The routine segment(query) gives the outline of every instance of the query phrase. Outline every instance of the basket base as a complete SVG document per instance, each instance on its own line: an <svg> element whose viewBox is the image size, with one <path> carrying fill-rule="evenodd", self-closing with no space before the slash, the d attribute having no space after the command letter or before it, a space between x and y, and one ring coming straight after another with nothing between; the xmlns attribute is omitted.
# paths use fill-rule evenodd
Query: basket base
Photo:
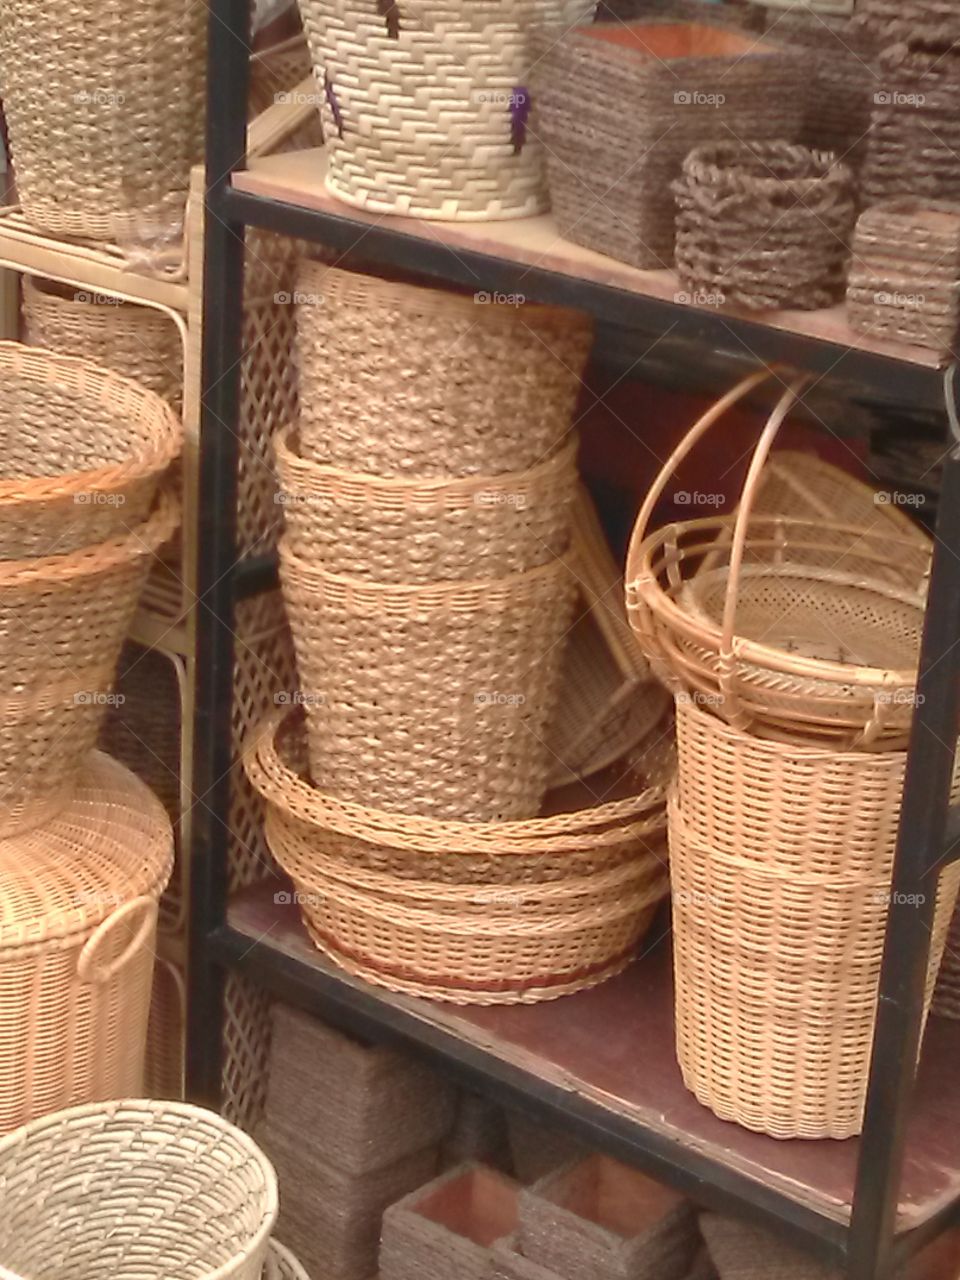
<svg viewBox="0 0 960 1280"><path fill-rule="evenodd" d="M444 202L443 206L435 209L427 209L410 204L401 196L391 199L380 199L368 194L361 194L341 186L333 173L328 172L325 179L325 188L329 193L350 206L371 212L424 220L452 222L479 222L508 220L542 214L549 208L549 200L541 193L534 193L520 205L498 207L494 204L484 209L463 209L458 207L454 199Z"/></svg>

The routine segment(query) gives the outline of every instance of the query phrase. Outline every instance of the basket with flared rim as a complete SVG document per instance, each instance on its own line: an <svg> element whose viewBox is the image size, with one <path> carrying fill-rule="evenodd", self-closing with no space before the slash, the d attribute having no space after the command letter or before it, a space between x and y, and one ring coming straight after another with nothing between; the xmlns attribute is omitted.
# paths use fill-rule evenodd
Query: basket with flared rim
<svg viewBox="0 0 960 1280"><path fill-rule="evenodd" d="M899 545L885 535L807 519L753 515L753 504L768 453L784 419L798 397L803 380L787 388L767 422L751 462L736 516L676 522L648 535L649 520L676 467L729 407L772 375L766 368L741 381L698 420L667 462L640 510L628 553L627 594L630 621L658 674L674 692L707 698L717 714L739 728L762 734L821 737L845 746L901 745L910 723L926 581L907 587L892 581L880 568L899 556ZM904 555L916 557L916 542L905 541ZM823 561L832 548L837 555L834 568Z"/></svg>

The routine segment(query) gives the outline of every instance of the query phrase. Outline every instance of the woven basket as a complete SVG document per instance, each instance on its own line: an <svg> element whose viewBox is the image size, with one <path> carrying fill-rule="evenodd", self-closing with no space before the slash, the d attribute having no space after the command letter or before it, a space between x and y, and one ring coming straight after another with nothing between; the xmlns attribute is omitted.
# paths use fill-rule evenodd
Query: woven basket
<svg viewBox="0 0 960 1280"><path fill-rule="evenodd" d="M682 175L673 186L677 198L676 265L682 287L693 295L704 294L754 310L769 308L816 309L828 306L843 296L850 239L855 219L853 172L830 152L811 151L806 147L779 142L760 144L730 140L694 148L683 162Z"/></svg>
<svg viewBox="0 0 960 1280"><path fill-rule="evenodd" d="M263 1273L263 1280L311 1280L306 1271L292 1252L274 1239L269 1242L266 1262Z"/></svg>
<svg viewBox="0 0 960 1280"><path fill-rule="evenodd" d="M182 1103L125 1100L75 1108L37 1120L0 1142L0 1175L4 1188L4 1212L0 1228L0 1274L7 1280L54 1274L63 1280L229 1280L260 1280L278 1207L276 1179L272 1167L250 1138L212 1112Z"/></svg>
<svg viewBox="0 0 960 1280"><path fill-rule="evenodd" d="M721 1280L840 1280L840 1271L784 1241L779 1234L740 1220L722 1217L716 1214L702 1213L699 1218L700 1228ZM896 1273L903 1280L903 1272Z"/></svg>
<svg viewBox="0 0 960 1280"><path fill-rule="evenodd" d="M944 44L960 38L960 18L953 0L904 0L903 4L895 0L857 0L856 9L857 19L869 29L874 31L889 44L895 40L919 40L929 38Z"/></svg>
<svg viewBox="0 0 960 1280"><path fill-rule="evenodd" d="M372 211L446 220L480 220L517 217L542 212L547 206L542 147L535 133L528 132L530 47L527 33L535 22L571 24L592 12L593 0L474 0L466 8L457 0L301 0L301 11L318 82L323 88L322 121L331 145L327 188L346 202Z"/></svg>
<svg viewBox="0 0 960 1280"><path fill-rule="evenodd" d="M520 295L477 294L470 297L378 279L305 261L299 270L296 293L297 351L300 376L300 441L302 457L315 462L383 477L452 478L519 472L538 465L557 450L569 430L592 341L592 322L575 311L526 304Z"/></svg>
<svg viewBox="0 0 960 1280"><path fill-rule="evenodd" d="M524 472L450 480L404 479L348 472L301 459L295 435L278 437L275 446L288 549L297 557L329 570L386 584L417 583L501 577L536 568L566 551L570 541L572 504L577 484L576 436L545 461Z"/></svg>
<svg viewBox="0 0 960 1280"><path fill-rule="evenodd" d="M0 345L0 371L4 392L0 405L0 439L4 444L0 486L0 554L5 559L67 553L124 534L147 517L161 476L180 451L182 429L172 410L155 395L125 378L82 360L2 341Z"/></svg>
<svg viewBox="0 0 960 1280"><path fill-rule="evenodd" d="M125 768L98 752L86 755L71 803L40 831L0 841L0 1044L0 1132L6 1132L53 1109L135 1093L142 1089L158 901L172 866L172 832L160 803Z"/></svg>
<svg viewBox="0 0 960 1280"><path fill-rule="evenodd" d="M71 0L56 11L36 0L4 0L0 7L0 95L3 99L20 198L25 215L44 231L59 238L117 242L122 246L180 239L191 166L203 158L203 141L207 13L204 7L156 0L138 7L135 25L123 0Z"/></svg>
<svg viewBox="0 0 960 1280"><path fill-rule="evenodd" d="M918 554L915 540L894 541L887 535L810 520L752 516L753 500L769 449L798 392L789 387L768 421L752 461L737 516L674 523L646 537L648 521L678 464L725 411L768 376L764 370L743 380L701 417L671 456L647 496L637 520L628 557L628 609L641 643L672 691L704 701L735 726L754 732L813 736L852 746L902 743L912 715L925 582L910 588L892 581L875 567ZM824 566L828 552L841 567Z"/></svg>
<svg viewBox="0 0 960 1280"><path fill-rule="evenodd" d="M562 236L641 268L665 268L673 262L675 210L669 184L679 176L683 159L693 146L735 138L797 140L802 130L806 90L804 59L759 36L701 23L665 20L602 24L566 33L543 32L531 81L535 131L545 144L552 207Z"/></svg>

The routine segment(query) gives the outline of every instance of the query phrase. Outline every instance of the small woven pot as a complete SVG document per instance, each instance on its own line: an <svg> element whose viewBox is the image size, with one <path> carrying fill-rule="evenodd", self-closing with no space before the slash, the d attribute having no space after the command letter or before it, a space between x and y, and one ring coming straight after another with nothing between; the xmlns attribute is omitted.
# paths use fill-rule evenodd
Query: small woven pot
<svg viewBox="0 0 960 1280"><path fill-rule="evenodd" d="M154 0L139 7L135 25L123 0L71 0L55 9L37 0L4 0L0 7L0 95L3 99L20 199L26 216L42 230L59 238L111 241L126 247L180 239L192 165L202 160L207 16L203 6Z"/></svg>
<svg viewBox="0 0 960 1280"><path fill-rule="evenodd" d="M490 1252L491 1259L490 1280L564 1280L556 1272L526 1258L519 1249L517 1235L512 1235L494 1243Z"/></svg>
<svg viewBox="0 0 960 1280"><path fill-rule="evenodd" d="M784 1241L778 1234L739 1220L702 1212L699 1218L699 1225L720 1280L840 1280L840 1272Z"/></svg>
<svg viewBox="0 0 960 1280"><path fill-rule="evenodd" d="M266 1262L263 1273L263 1280L310 1280L308 1274L294 1254L287 1248L275 1240L270 1240L268 1247Z"/></svg>
<svg viewBox="0 0 960 1280"><path fill-rule="evenodd" d="M677 201L676 262L681 285L692 294L717 295L721 301L756 310L769 308L818 309L837 301L843 294L855 209L853 173L832 154L782 142L761 143L724 142L695 148L683 162L682 175L673 186Z"/></svg>
<svg viewBox="0 0 960 1280"><path fill-rule="evenodd" d="M314 462L382 477L455 478L520 472L539 465L558 450L569 430L592 342L592 321L574 311L526 304L521 295L476 294L473 298L347 272L304 260L298 273L296 314L301 413L299 423L301 457Z"/></svg>
<svg viewBox="0 0 960 1280"><path fill-rule="evenodd" d="M172 410L154 393L121 376L83 360L3 341L0 345L0 371L4 392L0 404L0 441L4 445L0 465L0 557L7 561L22 557L61 555L123 535L147 518L162 475L181 450L182 427Z"/></svg>
<svg viewBox="0 0 960 1280"><path fill-rule="evenodd" d="M565 552L570 542L572 505L578 480L575 436L551 457L527 471L455 480L398 479L348 472L301 459L295 434L278 437L275 448L288 548L295 556L331 571L385 583L417 583L502 577L535 568Z"/></svg>
<svg viewBox="0 0 960 1280"><path fill-rule="evenodd" d="M527 128L530 98L528 73L533 57L527 35L533 23L574 23L592 11L592 0L474 0L466 8L456 0L303 0L301 11L318 83L323 86L322 120L330 145L329 190L348 203L373 211L444 220L480 220L518 217L541 212L547 207L542 144Z"/></svg>
<svg viewBox="0 0 960 1280"><path fill-rule="evenodd" d="M126 1276L152 1280L260 1280L278 1207L276 1178L269 1163L250 1138L214 1113L184 1103L127 1100L80 1107L41 1118L0 1142L0 1173L4 1187L4 1213L0 1228L0 1266L12 1280L52 1273L67 1280L121 1280Z"/></svg>
<svg viewBox="0 0 960 1280"><path fill-rule="evenodd" d="M127 769L98 752L85 755L71 804L39 831L0 841L0 1044L0 1132L7 1132L53 1109L142 1092L157 920L157 901L170 875L173 854L171 826L158 801ZM10 1263L0 1248L0 1266Z"/></svg>

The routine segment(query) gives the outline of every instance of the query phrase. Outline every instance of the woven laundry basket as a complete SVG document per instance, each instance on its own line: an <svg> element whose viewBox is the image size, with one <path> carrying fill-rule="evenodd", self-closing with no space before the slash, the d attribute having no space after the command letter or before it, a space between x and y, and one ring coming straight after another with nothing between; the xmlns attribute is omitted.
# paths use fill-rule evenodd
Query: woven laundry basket
<svg viewBox="0 0 960 1280"><path fill-rule="evenodd" d="M94 746L102 719L110 701L117 660L155 550L170 536L180 516L174 499L164 496L154 516L128 534L83 551L32 560L0 562L0 666L7 684L0 698L0 836L17 834L49 819L66 801L87 752Z"/></svg>
<svg viewBox="0 0 960 1280"><path fill-rule="evenodd" d="M542 212L547 206L542 145L527 125L530 107L529 70L534 57L528 37L536 23L571 25L592 13L594 0L474 0L466 7L457 0L301 0L301 13L324 103L320 114L331 147L327 189L349 203L373 211L444 220L481 220L516 217Z"/></svg>
<svg viewBox="0 0 960 1280"><path fill-rule="evenodd" d="M559 448L570 426L592 342L592 322L578 312L526 304L521 295L476 294L472 297L375 278L303 261L296 286L297 355L300 379L300 445L303 458L344 469L386 477L449 478L523 471L544 461Z"/></svg>
<svg viewBox="0 0 960 1280"><path fill-rule="evenodd" d="M203 158L207 10L183 0L153 0L138 7L135 25L123 0L76 0L56 10L38 0L4 0L0 7L0 82L22 210L40 229L58 238L110 241L126 247L180 239L191 166Z"/></svg>
<svg viewBox="0 0 960 1280"><path fill-rule="evenodd" d="M577 487L577 439L573 434L559 450L535 466L522 472L448 480L387 477L351 472L303 460L295 434L288 433L274 442L288 548L295 556L332 571L382 583L418 583L501 577L535 568L565 552L570 542L572 505Z"/></svg>
<svg viewBox="0 0 960 1280"><path fill-rule="evenodd" d="M888 565L902 554L916 558L916 540L895 541L884 528L875 533L818 520L753 515L753 503L769 450L798 393L798 385L788 388L770 417L753 457L736 517L717 517L673 523L647 537L649 518L678 465L723 413L769 375L764 370L743 380L701 417L671 456L644 501L632 537L627 566L628 611L642 645L661 677L676 692L704 701L735 726L755 732L829 739L839 745L902 744L912 716L925 583L908 586L890 581ZM835 553L833 568L823 562L828 553Z"/></svg>
<svg viewBox="0 0 960 1280"><path fill-rule="evenodd" d="M574 578L559 559L524 573L472 582L390 586L333 574L295 556L281 544L281 580L295 644L308 728L311 771L319 786L339 796L386 809L477 821L529 816L539 811L551 762L544 734L554 707L562 646L574 606Z"/></svg>
<svg viewBox="0 0 960 1280"><path fill-rule="evenodd" d="M678 275L683 289L694 295L706 295L753 310L777 308L818 309L831 305L843 296L855 214L854 172L831 152L815 151L800 145L783 142L756 143L731 139L694 148L684 160L681 175L672 186L677 200L675 256Z"/></svg>
<svg viewBox="0 0 960 1280"><path fill-rule="evenodd" d="M212 1112L185 1103L123 1100L74 1108L41 1118L0 1141L0 1175L4 1188L4 1211L0 1232L0 1273L10 1280L53 1274L65 1280L248 1280L260 1280L278 1207L276 1176L268 1161L249 1137Z"/></svg>
<svg viewBox="0 0 960 1280"><path fill-rule="evenodd" d="M172 868L172 833L168 817L147 788L116 762L97 752L86 754L72 800L58 817L38 831L0 841L0 1088L0 1131L5 1132L59 1107L124 1095L142 1089L158 900Z"/></svg>
<svg viewBox="0 0 960 1280"><path fill-rule="evenodd" d="M160 478L181 449L182 427L171 409L156 395L124 377L80 359L0 341L0 376L4 391L0 404L0 440L4 444L0 466L0 554L5 560L65 553L125 534L148 515Z"/></svg>
<svg viewBox="0 0 960 1280"><path fill-rule="evenodd" d="M263 1273L263 1280L310 1280L310 1277L295 1255L287 1247L272 1239L268 1246L266 1262Z"/></svg>
<svg viewBox="0 0 960 1280"><path fill-rule="evenodd" d="M679 176L682 161L692 147L736 137L754 140L800 139L807 91L804 57L762 37L703 22L685 22L667 17L633 22L600 23L560 35L545 30L538 39L538 60L531 75L534 128L546 147L551 203L562 236L640 268L667 268L673 261L675 207L669 184Z"/></svg>

